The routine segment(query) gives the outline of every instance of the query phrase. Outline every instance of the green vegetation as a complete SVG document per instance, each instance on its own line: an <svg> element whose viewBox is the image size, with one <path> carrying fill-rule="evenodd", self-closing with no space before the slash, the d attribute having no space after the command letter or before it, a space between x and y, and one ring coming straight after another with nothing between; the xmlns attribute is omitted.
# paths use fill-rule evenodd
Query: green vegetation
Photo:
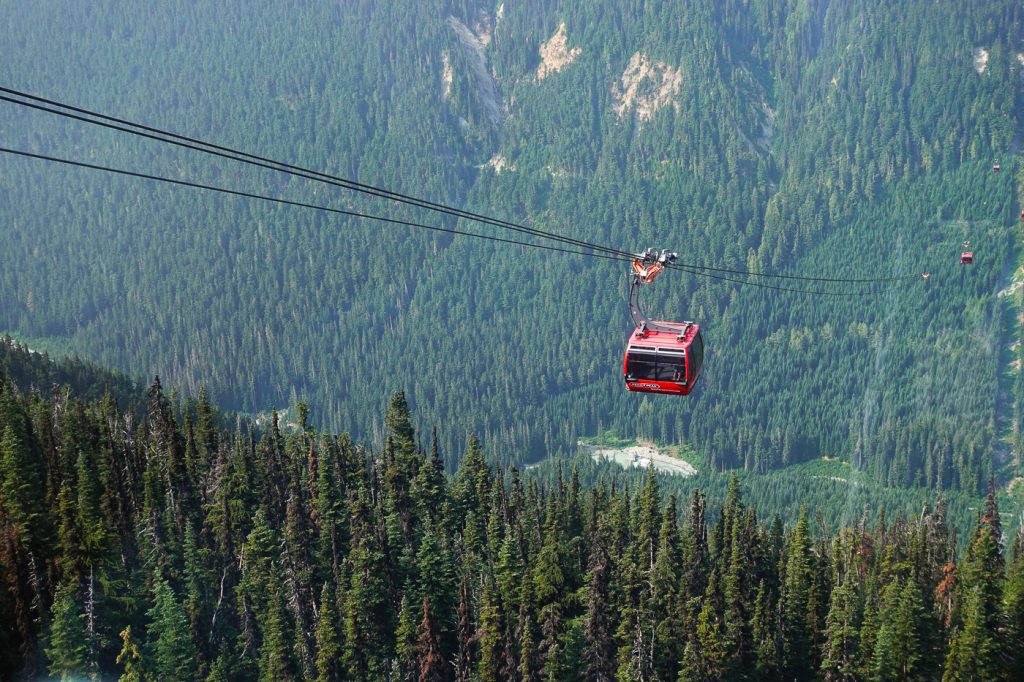
<svg viewBox="0 0 1024 682"><path fill-rule="evenodd" d="M934 490L917 487L906 488L881 485L864 472L855 470L846 462L820 460L805 462L767 473L708 470L692 457L684 456L685 460L695 465L699 473L691 477L664 476L660 480L661 489L683 500L697 490L703 492L712 501L726 498L730 482L735 475L744 488L745 498L764 515L778 515L785 524L796 523L801 505L809 505L829 532L835 532L862 519L869 524L901 514L911 518L941 499L952 527L969 528L976 519L982 501L977 495L955 491L943 491L938 497ZM560 470L572 468L585 486L594 486L610 476L628 481L632 487L642 485L646 473L641 469L622 470L618 465L594 462L588 455L549 460L530 470L531 475L550 482L556 480ZM1004 524L1010 532L1017 532L1019 511L1024 509L1024 491L1018 489L1013 495L1002 489L998 496ZM956 542L961 549L966 548L967 536L959 535Z"/></svg>
<svg viewBox="0 0 1024 682"><path fill-rule="evenodd" d="M1019 474L1024 378L1007 372L1007 297L997 298L1018 259L1020 52L1024 31L1021 4L1005 0L809 3L803 0L698 0L686 3L525 1L503 5L473 0L272 4L256 12L236 4L166 0L134 11L110 0L74 4L48 0L0 3L0 42L7 47L0 78L5 84L375 184L624 249L669 247L688 263L828 277L867 277L929 270L931 279L873 285L870 297L833 298L774 291L674 271L644 294L656 317L698 320L707 332L705 374L695 395L680 401L626 395L618 371L627 325L622 264L386 227L12 158L2 162L0 252L0 327L23 339L59 338L84 357L136 376L161 375L168 386L193 395L204 384L216 404L250 414L304 399L329 428L381 443L386 396L403 389L422 430L436 424L452 471L471 432L505 465L572 449L580 435L611 432L696 447L711 470L768 471L828 454L848 462L883 486L982 492L989 477ZM411 210L2 105L0 126L12 146L404 218L438 221ZM540 48L563 24L573 59L540 79ZM967 238L976 246L975 266L958 265L959 244Z"/></svg>
<svg viewBox="0 0 1024 682"><path fill-rule="evenodd" d="M793 522L767 521L755 486L800 469L805 476L831 475L847 465L824 461L742 480L732 473L720 495L695 488L677 495L676 479L575 465L570 472L554 464L530 474L488 464L478 441L472 438L455 476L445 474L436 436L423 443L403 393L393 395L385 416L385 446L378 450L356 446L348 436L314 432L308 421L291 434L280 431L276 418L262 435L239 423L234 433L217 429L207 401L172 402L156 380L147 392L145 414L121 412L113 395L89 401L62 390L50 397L20 390L6 371L0 374L0 676L120 679L345 680L679 680L1015 679L1024 664L1024 534L1004 535L997 497L991 493L962 531L967 540L959 553L949 505L944 502L871 520L863 511L834 528L807 504L793 504Z"/></svg>
<svg viewBox="0 0 1024 682"><path fill-rule="evenodd" d="M144 388L119 372L101 369L90 363L77 358L65 357L56 361L46 352L35 351L6 337L0 337L0 370L19 386L29 389L47 393L54 387L67 386L85 399L99 399L107 393L119 396L122 408L139 408L144 406Z"/></svg>
<svg viewBox="0 0 1024 682"><path fill-rule="evenodd" d="M41 354L45 354L54 359L63 359L74 355L71 339L64 337L34 337L30 338L22 337L15 339L18 344ZM0 338L7 339L11 339L11 335L0 332Z"/></svg>
<svg viewBox="0 0 1024 682"><path fill-rule="evenodd" d="M638 441L634 438L620 437L610 430L607 430L595 436L591 437L584 436L579 439L579 444L613 448L622 448L637 445Z"/></svg>

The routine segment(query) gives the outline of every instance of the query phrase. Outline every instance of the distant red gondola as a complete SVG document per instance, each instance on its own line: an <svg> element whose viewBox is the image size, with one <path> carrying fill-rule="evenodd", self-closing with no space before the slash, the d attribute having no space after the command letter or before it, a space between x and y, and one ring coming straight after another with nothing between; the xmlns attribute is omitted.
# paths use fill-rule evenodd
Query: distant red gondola
<svg viewBox="0 0 1024 682"><path fill-rule="evenodd" d="M964 250L961 254L960 263L964 265L969 265L973 264L973 251L970 250L971 245L969 240L965 240L962 245Z"/></svg>
<svg viewBox="0 0 1024 682"><path fill-rule="evenodd" d="M997 173L1001 171L1001 167L999 163L997 161L992 167L992 171Z"/></svg>
<svg viewBox="0 0 1024 682"><path fill-rule="evenodd" d="M649 283L669 264L676 259L676 254L663 251L659 254L649 250L633 261L634 274L630 295L631 314L636 326L627 343L623 361L623 371L626 389L630 391L676 395L687 395L692 391L701 372L703 359L703 341L699 325L692 322L674 322L652 321L639 309L638 298L640 285Z"/></svg>

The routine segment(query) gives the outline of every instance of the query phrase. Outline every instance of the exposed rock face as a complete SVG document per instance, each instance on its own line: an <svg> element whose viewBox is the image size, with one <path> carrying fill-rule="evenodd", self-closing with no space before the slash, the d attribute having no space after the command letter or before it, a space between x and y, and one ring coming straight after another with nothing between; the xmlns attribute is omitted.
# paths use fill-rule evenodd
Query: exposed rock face
<svg viewBox="0 0 1024 682"><path fill-rule="evenodd" d="M975 69L978 74L983 74L987 69L989 58L989 51L984 48L975 48L973 56L973 64Z"/></svg>
<svg viewBox="0 0 1024 682"><path fill-rule="evenodd" d="M509 163L506 157L500 154L496 154L485 163L477 167L480 168L491 168L496 175L500 175L503 171L513 172L517 169L514 163Z"/></svg>
<svg viewBox="0 0 1024 682"><path fill-rule="evenodd" d="M573 62L583 52L579 47L568 49L566 26L563 21L553 36L547 41L541 44L539 52L542 61L537 71L537 80L542 80L549 75L559 71Z"/></svg>
<svg viewBox="0 0 1024 682"><path fill-rule="evenodd" d="M472 29L484 46L488 46L492 42L493 36L493 32L496 26L496 21L487 12L481 11L473 22Z"/></svg>
<svg viewBox="0 0 1024 682"><path fill-rule="evenodd" d="M443 98L446 100L450 97L451 93L453 78L453 74L450 57L447 51L442 56L443 69L442 70L442 82L444 86Z"/></svg>
<svg viewBox="0 0 1024 682"><path fill-rule="evenodd" d="M630 111L634 112L637 122L642 123L651 119L657 111L670 104L678 108L678 104L673 98L679 93L682 83L681 69L671 67L662 62L652 64L648 56L636 51L631 58L620 80L612 85L612 94L615 101L614 110L620 119Z"/></svg>
<svg viewBox="0 0 1024 682"><path fill-rule="evenodd" d="M489 69L484 51L485 45L484 41L464 24L453 16L448 16L447 23L455 32L463 52L470 67L476 88L476 93L492 125L499 127L504 120L505 112L497 85L494 78Z"/></svg>
<svg viewBox="0 0 1024 682"><path fill-rule="evenodd" d="M761 134L757 141L758 146L767 151L771 147L774 137L776 112L771 108L767 102L761 102L760 109L760 130Z"/></svg>

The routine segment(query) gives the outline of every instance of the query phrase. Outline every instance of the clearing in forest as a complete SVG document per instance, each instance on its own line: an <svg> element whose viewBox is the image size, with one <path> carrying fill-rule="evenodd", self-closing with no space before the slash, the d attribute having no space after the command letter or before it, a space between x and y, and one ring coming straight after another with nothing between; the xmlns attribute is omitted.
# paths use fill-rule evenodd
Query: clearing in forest
<svg viewBox="0 0 1024 682"><path fill-rule="evenodd" d="M595 460L613 461L624 468L647 468L653 465L658 472L689 477L697 474L696 468L688 462L677 458L660 451L652 444L646 443L621 447L594 445L579 443L585 452Z"/></svg>

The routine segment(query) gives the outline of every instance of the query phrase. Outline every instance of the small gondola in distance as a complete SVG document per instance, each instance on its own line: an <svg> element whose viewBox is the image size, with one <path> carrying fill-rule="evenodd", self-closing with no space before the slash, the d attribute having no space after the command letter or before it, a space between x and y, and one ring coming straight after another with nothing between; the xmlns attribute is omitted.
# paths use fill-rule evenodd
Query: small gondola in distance
<svg viewBox="0 0 1024 682"><path fill-rule="evenodd" d="M969 241L964 241L962 246L964 250L961 252L960 259L960 264L965 265L972 265L974 254Z"/></svg>

